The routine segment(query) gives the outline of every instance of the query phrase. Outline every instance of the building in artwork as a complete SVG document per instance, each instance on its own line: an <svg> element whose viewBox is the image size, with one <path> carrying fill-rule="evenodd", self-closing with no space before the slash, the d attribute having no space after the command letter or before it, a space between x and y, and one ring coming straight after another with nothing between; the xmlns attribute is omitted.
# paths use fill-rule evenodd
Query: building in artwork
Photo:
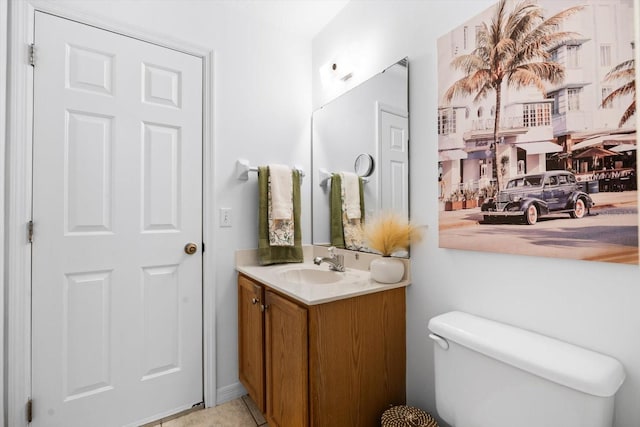
<svg viewBox="0 0 640 427"><path fill-rule="evenodd" d="M618 99L610 106L602 108L602 100L619 86L619 82L606 81L605 76L616 65L633 58L634 17L633 0L540 0L540 4L550 16L564 9L581 4L585 7L559 24L558 30L576 33L571 39L549 52L551 59L565 65L565 80L557 85L547 85L545 94L533 86L517 90L503 85L502 95L501 124L494 144L495 95L491 94L477 101L471 96L445 104L443 95L452 84L464 75L450 66L455 56L473 53L482 23L490 21L494 13L494 6L438 39L438 144L441 200L464 190L478 192L496 182L492 169L493 149L497 150L497 172L504 181L512 176L552 169L572 169L585 181L601 178L614 169L621 169L617 176L635 173L635 116L619 128L619 120L632 100L630 95ZM583 157L587 148L598 148L602 150L588 153ZM602 170L610 171L599 175Z"/></svg>

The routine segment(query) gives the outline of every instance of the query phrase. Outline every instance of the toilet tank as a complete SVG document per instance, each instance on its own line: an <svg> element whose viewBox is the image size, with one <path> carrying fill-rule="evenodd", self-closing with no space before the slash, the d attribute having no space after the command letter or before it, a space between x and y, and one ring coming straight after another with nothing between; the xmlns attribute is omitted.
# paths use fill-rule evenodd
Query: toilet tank
<svg viewBox="0 0 640 427"><path fill-rule="evenodd" d="M437 412L444 421L455 427L611 427L613 420L614 396L626 377L622 365L614 358L555 339L532 332L458 311L454 311L432 318L429 322L430 336L434 341L435 382Z"/></svg>

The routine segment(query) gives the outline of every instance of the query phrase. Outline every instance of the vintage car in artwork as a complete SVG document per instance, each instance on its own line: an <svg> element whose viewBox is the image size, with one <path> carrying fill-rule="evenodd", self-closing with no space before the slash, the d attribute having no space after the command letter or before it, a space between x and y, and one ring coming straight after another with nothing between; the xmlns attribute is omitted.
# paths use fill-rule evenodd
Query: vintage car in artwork
<svg viewBox="0 0 640 427"><path fill-rule="evenodd" d="M572 172L555 170L521 176L510 179L503 190L499 191L495 197L487 200L480 208L486 223L495 222L500 218L511 217L520 217L529 225L535 224L540 217L551 214L562 213L567 213L573 218L583 218L595 204L590 196L582 190Z"/></svg>

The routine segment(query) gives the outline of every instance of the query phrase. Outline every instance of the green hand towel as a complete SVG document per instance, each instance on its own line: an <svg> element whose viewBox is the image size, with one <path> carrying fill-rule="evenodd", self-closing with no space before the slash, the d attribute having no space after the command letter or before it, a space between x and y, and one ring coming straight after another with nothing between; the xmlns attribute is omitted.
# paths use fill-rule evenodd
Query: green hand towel
<svg viewBox="0 0 640 427"><path fill-rule="evenodd" d="M342 199L341 192L341 177L339 173L334 173L331 178L330 199L330 236L331 245L337 248L345 248L343 221Z"/></svg>
<svg viewBox="0 0 640 427"><path fill-rule="evenodd" d="M343 220L341 178L339 173L334 173L331 178L330 201L330 236L331 245L337 248L345 248ZM360 176L359 176L359 189L361 216L361 223L364 227L365 219L364 181Z"/></svg>
<svg viewBox="0 0 640 427"><path fill-rule="evenodd" d="M284 263L303 262L303 254L301 242L301 222L300 218L301 210L300 185L300 175L298 170L292 171L293 200L294 222L294 246L270 246L269 239L268 214L268 167L258 167L259 202L258 223L258 258L260 265L266 265Z"/></svg>

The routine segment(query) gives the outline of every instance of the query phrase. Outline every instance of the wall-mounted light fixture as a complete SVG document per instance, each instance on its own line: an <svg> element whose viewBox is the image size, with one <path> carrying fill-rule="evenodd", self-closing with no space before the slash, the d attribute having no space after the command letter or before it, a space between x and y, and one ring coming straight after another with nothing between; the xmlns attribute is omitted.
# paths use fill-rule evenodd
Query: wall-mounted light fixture
<svg viewBox="0 0 640 427"><path fill-rule="evenodd" d="M328 87L338 82L345 82L350 79L353 75L352 67L349 66L348 61L342 60L340 61L333 59L322 66L319 69L321 81L324 87Z"/></svg>
<svg viewBox="0 0 640 427"><path fill-rule="evenodd" d="M340 65L335 62L331 64L331 69L335 77L336 78L340 80L345 81L349 79L353 76L353 72L346 67L344 62Z"/></svg>

